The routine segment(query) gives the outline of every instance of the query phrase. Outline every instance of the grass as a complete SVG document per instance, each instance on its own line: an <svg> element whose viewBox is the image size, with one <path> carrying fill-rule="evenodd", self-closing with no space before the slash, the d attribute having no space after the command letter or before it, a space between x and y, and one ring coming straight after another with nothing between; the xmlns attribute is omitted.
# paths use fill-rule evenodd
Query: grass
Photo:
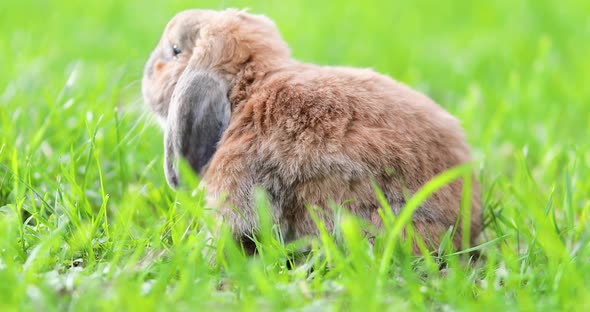
<svg viewBox="0 0 590 312"><path fill-rule="evenodd" d="M411 1L366 1L346 4L340 1L163 1L25 1L0 1L0 187L0 311L29 310L220 310L499 310L586 310L590 305L590 97L587 79L590 75L590 2L586 1ZM361 236L359 221L342 213L337 235L324 234L312 243L312 251L300 259L293 270L287 269L289 249L274 238L269 224L260 239L261 256L245 257L225 234L215 237L212 245L200 227L208 222L202 192L174 192L167 188L162 170L162 136L142 102L139 91L142 67L168 19L177 11L197 6L215 8L248 6L275 19L298 59L316 63L371 67L423 91L461 119L477 161L477 177L482 182L486 225L479 249L485 257L471 264L464 254L442 249L441 257L412 257L395 238L404 215L397 219L372 250Z"/></svg>

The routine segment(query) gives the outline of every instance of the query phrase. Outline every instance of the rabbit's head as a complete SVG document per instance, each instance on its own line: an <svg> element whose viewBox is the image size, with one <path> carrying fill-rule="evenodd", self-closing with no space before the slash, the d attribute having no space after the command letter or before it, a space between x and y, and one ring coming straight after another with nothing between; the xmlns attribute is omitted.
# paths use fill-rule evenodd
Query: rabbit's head
<svg viewBox="0 0 590 312"><path fill-rule="evenodd" d="M166 119L172 97L180 80L185 75L195 71L206 71L216 75L227 84L231 84L233 78L247 63L254 62L262 66L270 64L276 64L289 59L289 50L272 21L261 15L256 15L233 9L223 11L201 10L189 10L178 13L167 25L161 38L145 66L142 87L144 100L163 122Z"/></svg>
<svg viewBox="0 0 590 312"><path fill-rule="evenodd" d="M165 132L165 170L168 183L173 187L178 184L178 176L175 159L178 154L186 158L195 171L199 172L208 162L213 155L220 139L229 122L232 108L228 98L228 93L235 81L236 76L249 64L255 64L258 70L278 65L289 60L289 50L272 21L265 17L231 9L223 11L190 10L179 13L168 23L158 44L152 53L145 67L142 88L144 100L160 120Z"/></svg>

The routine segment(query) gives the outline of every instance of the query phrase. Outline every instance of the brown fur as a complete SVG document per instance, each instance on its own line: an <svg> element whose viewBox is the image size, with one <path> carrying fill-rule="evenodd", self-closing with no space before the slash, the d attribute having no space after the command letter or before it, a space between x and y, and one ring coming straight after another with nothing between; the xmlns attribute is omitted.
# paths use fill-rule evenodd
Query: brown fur
<svg viewBox="0 0 590 312"><path fill-rule="evenodd" d="M265 17L234 10L218 11L191 10L180 13L169 23L160 42L146 66L143 88L146 101L158 116L165 120L178 77L185 71L205 71L213 74L228 85L231 116L211 158L200 173L213 199L227 193L226 199L219 207L219 213L238 237L251 233L257 229L256 213L252 201L253 189L258 186L266 190L270 198L274 219L288 239L316 233L317 228L305 206L314 204L327 212L320 216L329 227L333 226L332 213L327 213L331 202L340 203L352 200L343 206L354 214L380 227L381 221L377 213L379 206L371 181L375 181L385 195L396 215L403 208L406 199L437 174L470 160L469 151L458 121L427 97L373 70L342 67L327 67L300 63L290 58L289 50L273 23ZM456 181L435 193L413 214L413 224L418 234L437 245L442 234L455 224L459 211L462 188L461 181ZM481 232L481 204L477 182L473 181L471 232L472 242ZM181 45L183 51L175 61L170 52L173 44ZM454 239L455 248L460 248L460 229Z"/></svg>

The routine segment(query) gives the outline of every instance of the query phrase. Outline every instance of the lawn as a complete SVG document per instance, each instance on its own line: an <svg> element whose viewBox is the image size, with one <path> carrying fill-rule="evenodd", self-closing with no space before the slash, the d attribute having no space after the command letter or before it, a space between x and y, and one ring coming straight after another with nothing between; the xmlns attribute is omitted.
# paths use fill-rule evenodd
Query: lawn
<svg viewBox="0 0 590 312"><path fill-rule="evenodd" d="M248 310L350 310L354 311L411 310L546 310L583 311L590 308L590 6L590 1L349 1L288 0L280 1L130 1L0 0L0 259L0 311L31 310L37 311ZM214 238L212 244L198 227L207 222L202 192L192 192L198 181L189 179L185 188L175 193L167 186L162 169L162 133L140 98L142 67L168 20L179 10L200 6L205 8L248 7L275 20L297 59L312 63L370 67L424 92L461 120L476 160L474 168L482 185L486 227L480 241L481 259L470 261L466 253L443 250L437 256L412 257L401 242L390 253L361 239L358 220L343 214L336 235L312 241L312 250L292 263L289 250L271 235L262 238L258 257L245 257L225 234Z"/></svg>

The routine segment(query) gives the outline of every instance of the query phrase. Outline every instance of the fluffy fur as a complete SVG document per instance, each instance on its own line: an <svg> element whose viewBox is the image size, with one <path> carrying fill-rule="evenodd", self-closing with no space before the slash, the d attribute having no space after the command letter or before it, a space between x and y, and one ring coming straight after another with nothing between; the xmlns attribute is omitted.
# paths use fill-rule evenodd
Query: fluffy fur
<svg viewBox="0 0 590 312"><path fill-rule="evenodd" d="M183 156L201 177L213 199L224 199L216 204L219 214L238 238L250 235L258 228L252 192L257 185L268 192L274 221L288 239L317 234L317 228L306 207L312 204L325 211L319 215L330 229L333 225L330 203L342 203L352 213L379 227L382 223L378 213L379 204L371 181L379 185L396 215L404 206L405 200L439 172L470 161L469 150L458 121L427 97L392 79L368 69L316 66L295 61L273 22L265 17L234 10L217 11L191 10L180 13L172 19L146 65L143 83L144 100L163 121L165 132L166 170L168 182L173 186L178 185L178 174L174 165L175 155ZM413 226L422 237L436 248L442 234L455 225L459 212L462 189L462 181L456 181L435 193L413 214ZM481 231L481 207L478 183L473 180L471 232L472 242ZM455 248L461 247L460 229L454 239Z"/></svg>

